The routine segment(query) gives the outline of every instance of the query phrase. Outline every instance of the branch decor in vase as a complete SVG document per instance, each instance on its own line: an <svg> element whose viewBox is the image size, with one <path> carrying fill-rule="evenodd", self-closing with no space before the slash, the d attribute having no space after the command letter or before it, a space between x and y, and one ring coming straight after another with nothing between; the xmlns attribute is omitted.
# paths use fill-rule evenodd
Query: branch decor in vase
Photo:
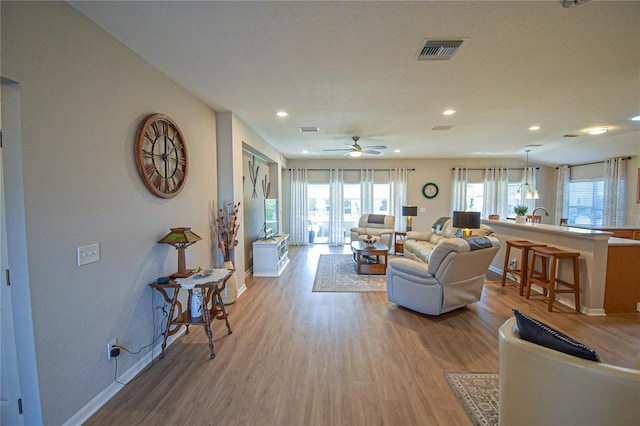
<svg viewBox="0 0 640 426"><path fill-rule="evenodd" d="M221 268L234 270L233 260L233 256L235 248L238 244L237 235L240 227L239 218L239 210L240 202L230 202L222 204L215 219L218 242L218 247L220 248L224 261ZM225 305L235 303L238 291L235 273L228 279L225 289L222 294L222 298Z"/></svg>

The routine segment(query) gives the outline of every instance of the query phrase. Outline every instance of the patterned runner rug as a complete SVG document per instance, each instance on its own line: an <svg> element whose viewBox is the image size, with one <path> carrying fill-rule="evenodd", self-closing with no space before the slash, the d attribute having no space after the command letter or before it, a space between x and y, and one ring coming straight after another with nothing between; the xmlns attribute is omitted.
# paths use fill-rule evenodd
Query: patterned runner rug
<svg viewBox="0 0 640 426"><path fill-rule="evenodd" d="M356 265L351 254L321 254L319 260L313 288L312 292L386 292L386 275L356 275Z"/></svg>
<svg viewBox="0 0 640 426"><path fill-rule="evenodd" d="M474 426L498 425L498 407L499 383L498 374L492 373L479 373L457 372L445 371L444 375L459 400L463 406Z"/></svg>

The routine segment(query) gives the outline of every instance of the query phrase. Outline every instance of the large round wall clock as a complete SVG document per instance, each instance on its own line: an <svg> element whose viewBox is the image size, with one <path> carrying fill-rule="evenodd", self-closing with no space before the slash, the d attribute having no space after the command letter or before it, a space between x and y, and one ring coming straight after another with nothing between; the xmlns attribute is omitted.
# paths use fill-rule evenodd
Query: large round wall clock
<svg viewBox="0 0 640 426"><path fill-rule="evenodd" d="M171 118L163 114L152 114L145 118L139 126L136 138L135 155L138 171L145 185L151 193L162 198L173 198L183 189L186 180L188 169L188 160L187 151L183 135L178 126Z"/></svg>
<svg viewBox="0 0 640 426"><path fill-rule="evenodd" d="M429 182L424 185L422 189L422 193L424 197L428 199L432 199L436 197L437 196L439 192L439 188L438 187L435 183Z"/></svg>

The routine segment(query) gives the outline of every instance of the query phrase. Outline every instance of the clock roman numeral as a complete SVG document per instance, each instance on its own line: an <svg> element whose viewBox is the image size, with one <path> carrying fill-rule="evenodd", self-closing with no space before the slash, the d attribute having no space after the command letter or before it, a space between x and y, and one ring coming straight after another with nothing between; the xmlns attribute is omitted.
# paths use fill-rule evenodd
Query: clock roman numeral
<svg viewBox="0 0 640 426"><path fill-rule="evenodd" d="M144 166L144 167L146 175L150 178L155 174L157 173L157 170L154 164L148 164Z"/></svg>
<svg viewBox="0 0 640 426"><path fill-rule="evenodd" d="M153 128L156 137L160 135L159 127L158 126L158 122L156 121L151 124L151 128Z"/></svg>

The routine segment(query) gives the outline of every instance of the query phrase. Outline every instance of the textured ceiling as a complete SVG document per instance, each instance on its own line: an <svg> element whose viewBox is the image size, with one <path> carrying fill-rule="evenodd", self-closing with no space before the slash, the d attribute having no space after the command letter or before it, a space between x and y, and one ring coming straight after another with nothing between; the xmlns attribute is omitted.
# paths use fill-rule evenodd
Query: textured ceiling
<svg viewBox="0 0 640 426"><path fill-rule="evenodd" d="M322 152L326 148L344 148L354 134L361 136L360 145L388 145L379 158L523 157L527 144L542 145L531 149L530 160L544 164L576 163L601 160L615 155L640 155L640 125L627 119L640 112L640 1L591 1L577 7L563 8L558 0L534 1L308 2L181 1L177 2L70 2L73 6L178 83L219 111L231 111L288 158L341 158L341 153ZM427 38L463 38L467 40L450 61L417 61L417 57ZM602 136L585 135L585 128L608 125L612 131ZM319 133L300 133L300 126L319 126ZM454 107L458 113L447 118L441 112ZM275 116L278 109L290 112L284 120ZM431 130L436 126L454 126L449 130ZM527 129L534 124L542 127L536 132ZM566 133L580 136L567 139Z"/></svg>

